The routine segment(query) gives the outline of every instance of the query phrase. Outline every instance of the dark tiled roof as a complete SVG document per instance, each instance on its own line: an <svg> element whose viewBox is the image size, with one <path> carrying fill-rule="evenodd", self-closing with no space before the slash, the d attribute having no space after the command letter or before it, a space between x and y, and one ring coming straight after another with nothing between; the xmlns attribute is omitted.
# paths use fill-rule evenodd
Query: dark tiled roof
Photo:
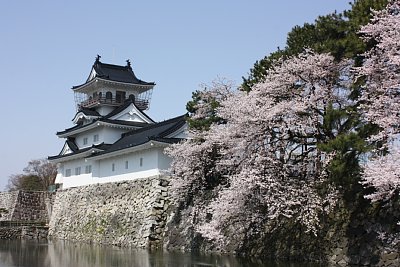
<svg viewBox="0 0 400 267"><path fill-rule="evenodd" d="M91 109L85 108L81 108L78 112L78 113L81 112L86 115L89 116L96 116L100 117L101 115L96 111Z"/></svg>
<svg viewBox="0 0 400 267"><path fill-rule="evenodd" d="M160 142L167 143L171 144L178 143L183 140L180 138L161 138L158 137L154 138L149 138L152 140Z"/></svg>
<svg viewBox="0 0 400 267"><path fill-rule="evenodd" d="M55 156L50 156L49 155L48 160L54 160L71 156L83 153L88 151L94 148L102 150L104 150L108 149L111 145L110 144L106 144L102 143L97 145L91 145L93 146L82 149L74 151L71 153L63 155L60 154Z"/></svg>
<svg viewBox="0 0 400 267"><path fill-rule="evenodd" d="M104 122L117 125L131 126L138 127L142 127L148 125L147 123L137 122L126 121L120 120L113 120L105 118L99 118L88 124L82 125L83 124L79 124L70 128L68 128L63 131L57 132L56 135L61 135L65 134L69 132L72 132L76 130L85 128L90 126L98 122Z"/></svg>
<svg viewBox="0 0 400 267"><path fill-rule="evenodd" d="M182 139L176 138L165 138L166 134L164 133L170 133L176 130L181 127L186 123L185 116L180 116L175 118L161 122L157 123L135 130L133 130L123 135L121 139L120 139L112 145L105 151L99 153L96 155L104 154L128 148L140 145L145 143L150 140L154 140L162 142L169 143L179 142Z"/></svg>
<svg viewBox="0 0 400 267"><path fill-rule="evenodd" d="M98 117L102 117L101 116L97 111L86 108L81 108L75 115L73 119L71 120L73 121L77 118L78 114L82 113L86 116Z"/></svg>
<svg viewBox="0 0 400 267"><path fill-rule="evenodd" d="M130 65L124 66L109 64L103 63L97 58L92 68L96 71L96 77L107 80L126 83L142 85L155 85L155 82L146 82L141 80L136 77ZM74 86L73 89L77 88L83 85ZM86 83L90 81L88 77Z"/></svg>
<svg viewBox="0 0 400 267"><path fill-rule="evenodd" d="M73 152L77 152L79 149L75 142L75 138L67 138L67 141L66 142L69 147Z"/></svg>

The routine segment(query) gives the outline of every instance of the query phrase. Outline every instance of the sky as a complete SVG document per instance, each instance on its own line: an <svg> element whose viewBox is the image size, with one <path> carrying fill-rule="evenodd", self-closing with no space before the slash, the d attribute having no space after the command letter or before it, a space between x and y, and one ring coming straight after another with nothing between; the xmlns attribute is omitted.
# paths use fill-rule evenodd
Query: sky
<svg viewBox="0 0 400 267"><path fill-rule="evenodd" d="M40 1L0 1L0 57L1 99L0 110L1 118L0 141L0 192L4 189L10 175L22 173L30 160L59 154L64 142L54 134L72 126L72 119L76 113L72 86L84 83L88 76L97 54L101 55L101 62L125 66L127 58L131 60L133 70L139 79L155 83L150 108L146 113L157 122L184 114L186 104L191 98L191 92L219 77L231 80L239 85L248 74L255 62L280 47L285 47L286 35L296 25L312 22L319 16L351 8L348 0L249 0L213 0L191 1L184 0L114 1L95 0L75 1L44 0Z"/></svg>

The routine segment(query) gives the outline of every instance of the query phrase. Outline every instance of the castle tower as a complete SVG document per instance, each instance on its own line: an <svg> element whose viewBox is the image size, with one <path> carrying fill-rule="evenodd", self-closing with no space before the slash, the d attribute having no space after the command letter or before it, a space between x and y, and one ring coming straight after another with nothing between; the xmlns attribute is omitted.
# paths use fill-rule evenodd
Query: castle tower
<svg viewBox="0 0 400 267"><path fill-rule="evenodd" d="M102 63L98 55L85 83L72 87L74 93L77 112L72 120L75 125L57 133L58 138L65 138L65 144L58 155L49 157L50 161L58 165L58 173L55 182L65 188L92 184L136 179L159 175L161 171L169 168L171 159L163 153L165 147L186 137L186 123L183 115L157 124L144 112L149 108L151 93L156 83L141 81L134 75L129 59L125 66L114 65Z"/></svg>
<svg viewBox="0 0 400 267"><path fill-rule="evenodd" d="M85 83L74 87L73 88L77 110L90 109L97 111L100 115L104 116L111 112L116 108L124 104L127 99L133 99L136 106L141 110L147 110L149 107L152 91L155 84L154 82L144 82L136 77L132 69L130 61L128 59L126 66L122 66L102 63L99 58L102 58L98 55L93 65L90 73Z"/></svg>

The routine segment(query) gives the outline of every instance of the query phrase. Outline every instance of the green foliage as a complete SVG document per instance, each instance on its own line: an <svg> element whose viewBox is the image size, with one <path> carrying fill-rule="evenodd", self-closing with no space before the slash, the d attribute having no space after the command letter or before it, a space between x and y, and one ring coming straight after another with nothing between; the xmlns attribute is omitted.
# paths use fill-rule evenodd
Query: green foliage
<svg viewBox="0 0 400 267"><path fill-rule="evenodd" d="M49 162L45 159L38 160L31 160L26 168L24 168L24 174L19 174L11 175L9 178L7 188L10 191L20 190L31 191L47 191L49 186L53 184L57 173L57 168L55 164Z"/></svg>
<svg viewBox="0 0 400 267"><path fill-rule="evenodd" d="M12 175L9 180L8 189L11 191L17 190L32 191L42 191L43 189L40 178L38 176L34 175L26 174L20 174L18 175Z"/></svg>
<svg viewBox="0 0 400 267"><path fill-rule="evenodd" d="M251 73L249 78L247 79L243 78L244 82L243 81L242 87L244 91L250 91L252 86L257 83L263 81L268 70L272 68L275 62L279 59L288 55L290 54L285 50L280 50L278 47L278 51L272 52L269 56L265 57L259 61L256 62L251 70Z"/></svg>
<svg viewBox="0 0 400 267"><path fill-rule="evenodd" d="M362 60L362 54L373 45L372 43L366 44L359 37L358 32L362 25L366 25L371 17L371 9L380 10L386 6L388 0L357 0L350 4L352 9L341 13L334 13L318 17L313 24L306 23L302 26L295 26L288 34L285 48L272 53L261 60L256 62L251 70L248 78L243 78L243 87L247 92L255 84L262 81L275 60L283 56L295 55L301 52L306 48L310 48L319 53L331 53L338 61L344 58L353 58L358 66Z"/></svg>
<svg viewBox="0 0 400 267"><path fill-rule="evenodd" d="M372 47L374 43L365 43L360 37L358 33L361 27L369 22L373 10L382 10L386 5L388 0L355 0L351 5L351 9L340 13L335 13L318 17L314 23L306 23L302 26L296 26L288 33L286 46L283 50L279 49L257 62L251 70L248 78L243 78L243 87L246 91L250 91L253 85L263 81L269 69L273 68L273 63L280 57L286 57L301 53L304 49L309 48L319 53L331 53L338 62L346 58L354 60L354 65L359 66L363 59L363 53ZM331 103L325 112L320 140L324 140L317 146L324 151L336 153L329 166L329 174L332 182L346 190L353 191L353 185L357 185L360 178L360 171L359 160L361 155L370 149L364 140L377 130L376 126L362 124L356 106L334 107ZM355 100L359 95L361 82L347 89L350 91L349 99Z"/></svg>
<svg viewBox="0 0 400 267"><path fill-rule="evenodd" d="M43 189L40 178L38 176L32 175L25 175L22 181L21 186L21 190L30 191L39 191L43 190Z"/></svg>
<svg viewBox="0 0 400 267"><path fill-rule="evenodd" d="M358 33L361 27L369 22L372 13L371 9L378 10L382 9L387 5L388 0L355 0L351 5L351 9L340 13L335 12L324 16L320 16L312 23L306 23L302 26L295 26L288 34L285 48L273 52L254 64L248 77L243 79L242 90L249 92L254 85L263 81L278 59L296 55L309 48L319 53L331 53L338 62L344 59L352 59L355 66L359 66L363 59L363 53L372 47L374 43L365 43L360 37ZM323 121L321 126L322 130L318 147L324 151L336 153L329 167L329 172L332 182L346 190L352 190L352 186L359 183L360 175L360 168L359 163L360 157L370 149L365 142L366 138L377 130L375 126L363 124L358 113L356 105L346 104L342 106L330 104L325 112ZM192 100L188 102L186 108L189 113L188 122L190 128L202 131L207 131L212 123L220 122L220 118L216 114L216 108L220 105L217 99L208 94L206 90L193 92ZM349 100L356 100L359 94L362 83L359 79L358 83L346 89L349 93Z"/></svg>
<svg viewBox="0 0 400 267"><path fill-rule="evenodd" d="M219 102L214 98L210 96L206 96L202 91L197 90L192 93L192 99L187 103L186 108L189 114L187 120L189 128L198 130L203 131L207 131L212 123L217 122L221 119L216 116L216 109L219 105ZM202 106L206 105L210 108L206 113L204 117L200 118L193 118L193 114L199 111L200 105Z"/></svg>

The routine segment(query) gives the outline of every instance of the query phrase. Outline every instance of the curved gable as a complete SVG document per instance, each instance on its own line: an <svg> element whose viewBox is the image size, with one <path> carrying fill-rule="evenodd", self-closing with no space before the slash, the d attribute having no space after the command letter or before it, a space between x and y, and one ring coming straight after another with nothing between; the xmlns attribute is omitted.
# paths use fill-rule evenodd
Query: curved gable
<svg viewBox="0 0 400 267"><path fill-rule="evenodd" d="M74 151L69 145L67 141L66 141L60 153L58 154L61 155L65 155L72 154Z"/></svg>
<svg viewBox="0 0 400 267"><path fill-rule="evenodd" d="M152 124L154 123L154 121L141 111L132 103L117 113L109 117L108 118L112 120L118 120L136 122Z"/></svg>

